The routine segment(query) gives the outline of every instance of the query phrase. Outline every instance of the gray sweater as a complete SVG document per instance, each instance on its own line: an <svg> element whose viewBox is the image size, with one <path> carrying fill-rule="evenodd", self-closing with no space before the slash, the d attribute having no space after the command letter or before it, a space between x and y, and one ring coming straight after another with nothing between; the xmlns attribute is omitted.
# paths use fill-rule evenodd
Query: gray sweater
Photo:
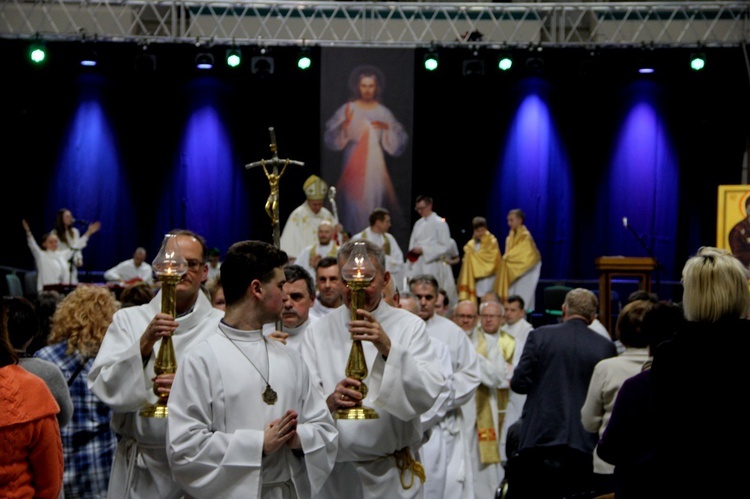
<svg viewBox="0 0 750 499"><path fill-rule="evenodd" d="M44 380L51 392L60 407L60 411L57 415L58 423L61 428L69 423L72 417L73 411L73 404L67 384L67 381L59 367L48 361L41 359L28 357L19 359L19 365L29 372Z"/></svg>

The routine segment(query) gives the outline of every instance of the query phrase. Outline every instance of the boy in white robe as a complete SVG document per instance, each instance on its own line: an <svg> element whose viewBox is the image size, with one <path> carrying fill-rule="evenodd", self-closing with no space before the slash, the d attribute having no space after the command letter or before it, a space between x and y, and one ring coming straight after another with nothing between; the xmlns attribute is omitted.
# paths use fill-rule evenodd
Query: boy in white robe
<svg viewBox="0 0 750 499"><path fill-rule="evenodd" d="M355 244L366 244L369 259L376 269L375 276L364 292L364 307L357 309L357 320L351 320L351 289L345 289L345 307L340 307L310 324L304 335L300 353L308 364L313 379L327 397L326 401L331 412L361 406L374 408L379 418L359 420L335 419L339 433L339 449L336 465L318 498L423 498L422 482L424 475L421 465L414 460L414 449L418 447L422 437L420 416L430 409L448 386L425 329L424 321L410 312L392 307L382 300L382 292L391 275L385 270L385 257L381 248L369 241L349 241L339 250L339 267L343 266L351 254ZM369 374L363 380L368 389L364 399L358 389L362 383L345 375L353 340L360 340Z"/></svg>
<svg viewBox="0 0 750 499"><path fill-rule="evenodd" d="M187 493L196 498L241 498L312 497L326 480L334 464L337 450L338 436L324 399L311 381L306 365L294 349L263 337L262 326L279 318L284 304L289 298L283 288L286 279L282 268L288 260L287 254L264 241L245 241L232 244L221 266L221 278L227 306L225 317L217 327L212 327L205 340L187 354L177 372L169 401L168 436L167 452L174 477Z"/></svg>
<svg viewBox="0 0 750 499"><path fill-rule="evenodd" d="M158 400L153 390L156 385L160 393L169 393L174 374L155 375L154 362L161 345L161 338L171 335L178 367L188 348L200 341L211 328L203 328L204 323L215 328L224 312L213 307L200 286L207 274L205 242L201 236L186 230L174 230L181 252L188 263L188 269L176 287L176 318L161 312L161 291L148 304L122 309L116 312L88 376L89 389L113 410L112 428L119 435L109 482L108 499L124 498L133 499L169 499L182 497L184 493L172 477L166 453L167 419L139 416L141 407Z"/></svg>

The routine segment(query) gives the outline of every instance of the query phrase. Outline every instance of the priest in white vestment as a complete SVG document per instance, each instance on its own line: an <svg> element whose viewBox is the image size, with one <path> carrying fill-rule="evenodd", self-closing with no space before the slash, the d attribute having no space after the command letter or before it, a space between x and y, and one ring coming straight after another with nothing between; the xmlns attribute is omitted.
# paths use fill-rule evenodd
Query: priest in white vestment
<svg viewBox="0 0 750 499"><path fill-rule="evenodd" d="M388 231L391 226L391 219L390 212L384 208L380 207L373 210L369 216L369 227L352 236L352 240L363 239L370 240L382 248L386 256L386 270L391 274L391 278L398 290L403 290L408 289L408 285L404 281L404 255L395 238Z"/></svg>
<svg viewBox="0 0 750 499"><path fill-rule="evenodd" d="M349 241L339 251L339 261L342 265L350 255L354 245L364 243L376 271L375 277L365 291L365 304L359 311L357 320L352 320L349 306L352 292L347 288L345 295L346 304L311 324L304 335L300 353L310 367L311 376L327 398L328 407L333 412L362 405L374 409L379 415L378 419L355 420L335 419L339 434L339 449L336 466L318 497L335 499L346 498L422 498L424 473L414 454L422 439L420 416L431 408L448 387L425 329L424 321L410 312L390 306L382 300L382 292L391 275L385 270L385 259L381 248L369 241ZM364 400L358 389L360 382L345 375L353 339L361 341L368 372L364 380L368 390Z"/></svg>
<svg viewBox="0 0 750 499"><path fill-rule="evenodd" d="M456 286L451 267L447 267L450 273L446 272L446 265L445 261L458 252L455 241L451 239L449 227L445 221L432 210L433 202L431 197L419 195L415 206L421 217L414 225L410 237L405 272L408 279L416 275L429 274L435 276L438 280L439 288L456 290ZM457 293L450 293L449 297L452 303L457 303Z"/></svg>
<svg viewBox="0 0 750 499"><path fill-rule="evenodd" d="M302 341L302 337L307 327L314 319L310 317L310 311L315 301L315 288L312 277L299 265L294 264L283 267L286 281L282 287L289 298L284 304L281 316L281 331L276 330L277 322L263 324L263 334L269 338L279 340L298 351Z"/></svg>
<svg viewBox="0 0 750 499"><path fill-rule="evenodd" d="M468 438L469 447L471 454L474 498L493 498L505 475L500 455L498 392L506 377L506 363L495 340L489 335L485 335L480 325L467 333L478 355L481 383L474 395L462 408L463 414L464 430Z"/></svg>
<svg viewBox="0 0 750 499"><path fill-rule="evenodd" d="M314 496L326 480L334 464L338 445L338 435L323 397L311 380L307 367L295 349L264 337L261 331L263 324L279 318L284 304L289 299L283 288L285 277L282 267L288 262L286 254L270 244L259 241L241 241L230 246L222 265L221 275L227 304L226 314L217 328L210 325L206 339L184 357L176 374L169 401L168 444L167 452L174 477L190 496L204 499L287 498L308 498Z"/></svg>
<svg viewBox="0 0 750 499"><path fill-rule="evenodd" d="M430 437L423 447L425 469L428 475L434 477L426 484L426 497L451 499L457 497L473 497L473 485L471 457L462 408L473 396L480 383L480 370L476 352L466 334L456 323L434 313L438 290L436 278L430 275L414 276L410 282L411 291L420 301L420 317L425 321L428 334L444 342L449 347L452 365L452 375L449 381L451 395L446 401L445 416L434 428Z"/></svg>
<svg viewBox="0 0 750 499"><path fill-rule="evenodd" d="M88 376L89 389L113 411L112 428L118 436L108 491L107 499L177 499L185 494L174 480L167 460L166 445L167 419L139 416L141 407L158 400L153 390L155 383L163 393L170 388L174 374L162 374L157 377L154 370L154 362L164 336L172 334L172 341L178 366L187 351L217 326L225 312L212 306L201 287L207 273L205 240L190 231L175 231L182 254L188 262L188 269L175 289L177 318L173 320L168 314L161 313L161 290L149 304L121 309L116 312Z"/></svg>
<svg viewBox="0 0 750 499"><path fill-rule="evenodd" d="M335 233L335 228L333 224L326 220L324 220L319 223L317 234L317 241L313 244L309 245L302 249L294 263L301 266L311 275L315 275L315 270L319 261L325 257L336 257L338 252L339 246L334 239Z"/></svg>

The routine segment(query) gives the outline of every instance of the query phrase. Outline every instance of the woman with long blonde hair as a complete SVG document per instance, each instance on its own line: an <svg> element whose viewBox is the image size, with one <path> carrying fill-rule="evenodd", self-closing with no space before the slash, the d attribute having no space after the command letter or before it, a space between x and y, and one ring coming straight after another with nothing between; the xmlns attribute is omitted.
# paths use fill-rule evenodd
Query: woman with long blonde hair
<svg viewBox="0 0 750 499"><path fill-rule="evenodd" d="M91 285L81 285L64 298L53 315L51 332L47 346L36 352L34 356L53 362L61 369L67 380L74 406L72 421L61 432L65 465L63 481L66 497L106 497L116 438L109 425L111 417L110 409L89 391L86 379L105 334L118 307L118 303L106 287Z"/></svg>

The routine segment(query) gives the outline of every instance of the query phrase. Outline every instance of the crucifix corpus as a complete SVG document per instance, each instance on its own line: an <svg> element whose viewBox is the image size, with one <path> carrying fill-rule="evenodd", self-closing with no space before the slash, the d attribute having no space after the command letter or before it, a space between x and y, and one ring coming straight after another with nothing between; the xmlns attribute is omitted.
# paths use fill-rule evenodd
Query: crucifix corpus
<svg viewBox="0 0 750 499"><path fill-rule="evenodd" d="M279 182L289 164L300 166L304 166L304 162L288 159L280 160L277 151L278 151L274 128L269 126L269 131L271 139L270 148L272 155L272 159L264 159L245 165L246 170L260 165L264 171L269 183L270 191L265 207L266 212L271 219L273 235L273 244L280 249L279 201ZM278 166L283 164L280 172ZM269 173L268 166L272 167Z"/></svg>

